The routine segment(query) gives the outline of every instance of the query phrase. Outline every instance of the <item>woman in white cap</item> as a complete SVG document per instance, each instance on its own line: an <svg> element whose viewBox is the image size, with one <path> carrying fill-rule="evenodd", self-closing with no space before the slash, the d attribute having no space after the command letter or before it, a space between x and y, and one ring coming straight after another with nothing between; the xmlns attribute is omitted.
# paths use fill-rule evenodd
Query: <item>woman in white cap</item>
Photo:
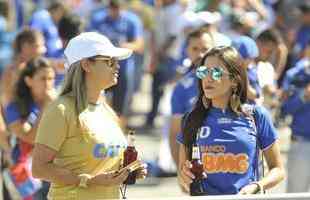
<svg viewBox="0 0 310 200"><path fill-rule="evenodd" d="M38 130L33 155L33 164L32 168L33 176L48 181L52 183L49 193L49 199L57 200L58 199L107 199L120 198L119 187L128 176L130 170L120 170L121 164L122 153L126 145L126 140L120 127L118 117L108 104L102 94L105 89L117 84L119 67L118 60L125 59L129 57L132 53L130 50L113 46L111 42L103 35L93 32L87 32L79 35L70 40L64 52L69 67L66 76L64 85L59 98L52 103L46 110L42 117ZM143 178L146 174L145 166L139 162L139 170L138 177Z"/></svg>

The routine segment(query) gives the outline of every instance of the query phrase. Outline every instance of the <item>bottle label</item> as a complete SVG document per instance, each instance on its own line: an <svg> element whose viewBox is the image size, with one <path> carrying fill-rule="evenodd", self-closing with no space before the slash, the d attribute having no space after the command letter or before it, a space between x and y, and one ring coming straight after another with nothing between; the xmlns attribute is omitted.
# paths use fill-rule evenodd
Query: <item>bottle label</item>
<svg viewBox="0 0 310 200"><path fill-rule="evenodd" d="M194 146L192 150L192 159L200 159L200 155L199 148L198 146Z"/></svg>
<svg viewBox="0 0 310 200"><path fill-rule="evenodd" d="M128 146L132 146L132 147L136 145L133 143L135 143L135 139L133 135L128 135Z"/></svg>

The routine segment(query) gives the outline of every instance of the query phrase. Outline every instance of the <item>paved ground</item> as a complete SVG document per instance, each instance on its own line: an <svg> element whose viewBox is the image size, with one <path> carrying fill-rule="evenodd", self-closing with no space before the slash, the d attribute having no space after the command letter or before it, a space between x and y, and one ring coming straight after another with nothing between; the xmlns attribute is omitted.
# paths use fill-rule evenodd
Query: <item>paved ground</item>
<svg viewBox="0 0 310 200"><path fill-rule="evenodd" d="M149 198L154 199L162 197L179 197L184 195L179 188L177 182L176 177L168 178L157 178L151 177L142 182L134 186L129 186L128 195L129 199L134 198ZM145 160L155 160L158 154L160 146L160 141L162 137L163 131L163 127L166 121L165 114L169 112L168 108L165 106L168 102L170 92L172 87L168 87L166 94L162 102L161 107L161 114L156 120L156 129L150 130L136 129L137 135L137 147L140 152ZM150 108L149 85L150 81L150 77L146 75L143 79L143 83L142 87L139 92L134 98L132 108L134 115L129 119L129 124L134 127L140 127L144 122L145 118L145 114ZM289 132L285 129L280 131L282 153L285 164L286 162L286 152L288 148L288 136ZM281 193L285 192L286 181L284 182L269 192L272 193Z"/></svg>

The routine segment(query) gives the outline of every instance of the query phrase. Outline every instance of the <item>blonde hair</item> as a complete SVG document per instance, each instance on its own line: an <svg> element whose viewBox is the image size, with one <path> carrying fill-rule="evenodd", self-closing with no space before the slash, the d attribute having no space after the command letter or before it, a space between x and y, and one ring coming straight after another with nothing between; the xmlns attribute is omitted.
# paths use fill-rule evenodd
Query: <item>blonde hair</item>
<svg viewBox="0 0 310 200"><path fill-rule="evenodd" d="M68 95L68 94L74 98L75 104L75 109L78 117L82 111L86 109L87 105L87 93L85 76L85 72L82 68L80 60L79 62L73 63L69 68L66 75L62 89L60 93L60 96Z"/></svg>

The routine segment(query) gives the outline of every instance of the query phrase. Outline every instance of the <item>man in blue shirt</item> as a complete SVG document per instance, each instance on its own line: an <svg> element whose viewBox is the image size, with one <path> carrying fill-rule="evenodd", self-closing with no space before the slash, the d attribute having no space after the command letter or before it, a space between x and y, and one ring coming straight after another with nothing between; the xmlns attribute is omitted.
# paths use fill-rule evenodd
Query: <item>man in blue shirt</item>
<svg viewBox="0 0 310 200"><path fill-rule="evenodd" d="M188 35L187 40L188 45L187 48L187 52L188 56L192 63L190 70L181 80L179 80L173 91L171 99L171 110L172 114L170 122L169 139L170 146L171 152L173 158L176 163L178 162L178 146L176 142L176 136L181 130L181 119L184 114L192 109L193 104L194 105L198 91L197 79L195 75L196 66L199 62L204 53L213 46L214 46L214 42L212 37L209 33L205 33L199 30L193 32Z"/></svg>
<svg viewBox="0 0 310 200"><path fill-rule="evenodd" d="M248 97L249 101L255 103L259 100L262 101L262 90L259 83L257 72L257 63L255 62L255 58L257 58L259 54L259 51L255 41L251 38L247 36L241 36L239 37L233 41L233 45L238 51L240 55L243 59L243 66L247 68L249 84L248 89Z"/></svg>
<svg viewBox="0 0 310 200"><path fill-rule="evenodd" d="M309 57L307 58L302 59L296 63L295 67L294 67L287 71L285 76L283 80L282 87L283 93L284 91L285 96L289 95L295 92L295 90L301 89L305 87L308 82L310 82L310 61Z"/></svg>
<svg viewBox="0 0 310 200"><path fill-rule="evenodd" d="M123 9L123 0L109 0L107 8L103 8L98 10L92 15L88 29L97 31L107 36L111 40L113 44L124 48L128 48L136 52L142 53L144 48L143 35L143 26L141 21L139 17L135 14L127 10ZM128 59L120 62L120 69L119 80L118 84L111 89L112 97L112 104L115 111L120 115L123 125L127 126L127 117L129 110L130 103L134 90L134 77L135 65L134 58L132 57Z"/></svg>
<svg viewBox="0 0 310 200"><path fill-rule="evenodd" d="M49 57L54 58L58 58L62 57L62 45L61 40L58 33L57 26L58 23L65 13L66 11L65 4L59 1L53 1L55 2L51 3L48 9L42 9L35 12L33 14L30 21L29 25L30 27L38 30L44 35L45 41L45 45L47 49L46 56Z"/></svg>
<svg viewBox="0 0 310 200"><path fill-rule="evenodd" d="M292 132L292 138L291 145L288 156L288 177L287 192L307 192L309 188L310 178L309 176L300 176L300 174L308 174L308 167L310 164L310 159L308 155L310 154L310 126L308 122L310 117L310 43L308 43L306 50L306 57L298 62L295 67L294 67L287 72L283 82L283 89L286 95L286 99L281 107L281 111L283 115L292 117L292 122L290 125Z"/></svg>

